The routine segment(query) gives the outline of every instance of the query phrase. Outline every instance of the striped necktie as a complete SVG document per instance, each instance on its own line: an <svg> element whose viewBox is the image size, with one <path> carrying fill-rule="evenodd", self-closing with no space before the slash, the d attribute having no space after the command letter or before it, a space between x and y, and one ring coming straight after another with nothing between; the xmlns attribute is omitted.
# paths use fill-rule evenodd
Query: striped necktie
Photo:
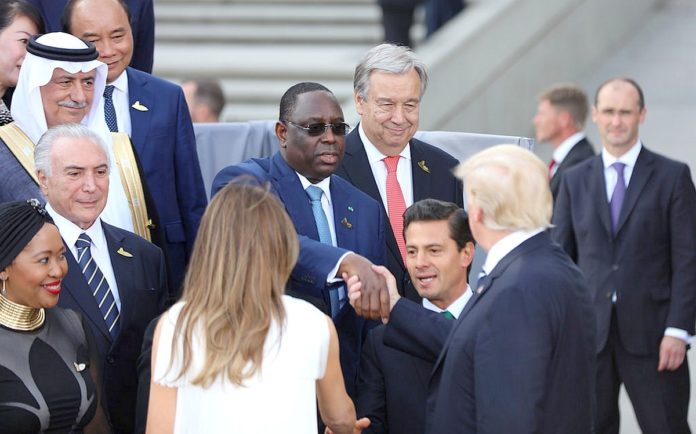
<svg viewBox="0 0 696 434"><path fill-rule="evenodd" d="M83 232L78 238L75 244L78 252L78 263L96 300L103 318L112 337L115 339L118 334L120 327L119 319L120 314L110 287L103 274L97 265L91 253L91 238Z"/></svg>

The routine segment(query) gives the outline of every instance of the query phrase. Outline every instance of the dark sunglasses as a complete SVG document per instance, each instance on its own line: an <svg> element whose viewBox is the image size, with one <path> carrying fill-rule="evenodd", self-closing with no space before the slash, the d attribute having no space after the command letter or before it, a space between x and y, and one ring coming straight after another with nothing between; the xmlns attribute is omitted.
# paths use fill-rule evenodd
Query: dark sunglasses
<svg viewBox="0 0 696 434"><path fill-rule="evenodd" d="M303 130L310 136L315 137L320 136L324 134L328 128L331 128L333 134L339 136L343 136L347 133L350 127L346 122L324 124L322 123L313 123L306 126L299 125L294 123L290 121L285 121L289 124Z"/></svg>

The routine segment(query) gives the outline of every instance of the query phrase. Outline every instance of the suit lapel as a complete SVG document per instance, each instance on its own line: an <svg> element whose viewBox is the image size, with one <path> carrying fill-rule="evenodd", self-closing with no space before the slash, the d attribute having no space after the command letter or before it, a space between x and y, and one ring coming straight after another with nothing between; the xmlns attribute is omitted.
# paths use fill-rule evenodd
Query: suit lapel
<svg viewBox="0 0 696 434"><path fill-rule="evenodd" d="M651 176L654 170L652 165L653 161L652 155L643 147L640 152L631 176L619 217L616 232L618 234L630 214L634 208L643 190Z"/></svg>
<svg viewBox="0 0 696 434"><path fill-rule="evenodd" d="M339 247L350 250L357 250L357 236L359 229L354 226L358 220L357 216L361 209L356 209L352 202L350 193L342 186L334 180L335 176L333 174L330 185L331 195L331 199L334 217L334 222L337 244Z"/></svg>
<svg viewBox="0 0 696 434"><path fill-rule="evenodd" d="M154 101L154 97L147 81L144 80L132 70L129 66L127 69L129 101L129 110L131 121L131 137L137 154L142 155L143 150L146 145L145 140L149 131L152 113L155 108ZM147 111L137 110L134 106L147 108Z"/></svg>
<svg viewBox="0 0 696 434"><path fill-rule="evenodd" d="M79 265L73 255L68 246L66 244L66 257L68 265L68 272L63 281L63 288L75 301L81 311L89 321L93 323L102 334L110 343L112 339L97 303Z"/></svg>
<svg viewBox="0 0 696 434"><path fill-rule="evenodd" d="M102 223L104 233L115 279L118 287L118 293L121 303L120 318L122 331L128 321L129 305L135 289L133 285L134 279L134 265L138 260L134 255L134 249L125 243L125 237L116 231L109 225ZM117 252L124 252L122 254Z"/></svg>
<svg viewBox="0 0 696 434"><path fill-rule="evenodd" d="M287 164L280 153L278 151L271 159L271 164L269 169L269 173L274 182L277 193L284 205L299 234L304 235L318 241L319 237L310 202L295 171Z"/></svg>
<svg viewBox="0 0 696 434"><path fill-rule="evenodd" d="M430 174L426 159L422 149L416 140L411 140L410 145L412 172L412 178L413 200L415 202L426 198L433 197L431 190L431 183L429 178Z"/></svg>
<svg viewBox="0 0 696 434"><path fill-rule="evenodd" d="M594 157L593 163L587 168L591 172L584 180L590 184L588 190L591 195L591 200L595 200L595 208L599 215L599 219L607 234L612 237L611 218L609 204L607 200L606 187L606 182L604 174L604 167L601 155Z"/></svg>

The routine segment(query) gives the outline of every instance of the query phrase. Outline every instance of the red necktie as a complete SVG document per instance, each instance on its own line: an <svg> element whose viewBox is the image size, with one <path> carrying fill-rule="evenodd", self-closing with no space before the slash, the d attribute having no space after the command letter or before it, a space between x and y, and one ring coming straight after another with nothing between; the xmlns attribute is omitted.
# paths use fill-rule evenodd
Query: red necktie
<svg viewBox="0 0 696 434"><path fill-rule="evenodd" d="M548 168L549 181L553 176L554 172L554 169L556 165L556 161L552 158L549 163Z"/></svg>
<svg viewBox="0 0 696 434"><path fill-rule="evenodd" d="M387 168L387 179L386 183L387 199L388 214L391 226L393 230L404 264L406 257L406 248L403 236L403 215L406 209L405 202L403 195L402 190L397 178L397 167L401 156L397 155L395 156L387 157L383 160Z"/></svg>

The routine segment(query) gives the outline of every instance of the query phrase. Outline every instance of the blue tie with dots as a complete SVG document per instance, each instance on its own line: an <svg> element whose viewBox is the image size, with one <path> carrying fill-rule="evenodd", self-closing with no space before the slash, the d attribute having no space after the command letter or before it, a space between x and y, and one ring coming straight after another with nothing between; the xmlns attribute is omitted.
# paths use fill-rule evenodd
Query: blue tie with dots
<svg viewBox="0 0 696 434"><path fill-rule="evenodd" d="M107 85L104 91L104 112L106 123L108 127L111 132L118 132L117 118L113 101L112 97L115 87L114 85Z"/></svg>
<svg viewBox="0 0 696 434"><path fill-rule="evenodd" d="M78 252L78 256L77 260L82 272L86 279L88 284L91 289L111 336L115 339L118 334L120 328L119 319L120 314L110 287L103 274L97 265L91 253L91 238L83 232L78 238L75 244Z"/></svg>
<svg viewBox="0 0 696 434"><path fill-rule="evenodd" d="M307 187L306 192L311 201L312 210L316 225L320 241L324 244L333 245L329 224L321 203L321 198L323 194L323 190L317 186L311 185ZM341 304L338 288L333 288L329 290L329 295L331 307L331 314L334 319L340 310Z"/></svg>

